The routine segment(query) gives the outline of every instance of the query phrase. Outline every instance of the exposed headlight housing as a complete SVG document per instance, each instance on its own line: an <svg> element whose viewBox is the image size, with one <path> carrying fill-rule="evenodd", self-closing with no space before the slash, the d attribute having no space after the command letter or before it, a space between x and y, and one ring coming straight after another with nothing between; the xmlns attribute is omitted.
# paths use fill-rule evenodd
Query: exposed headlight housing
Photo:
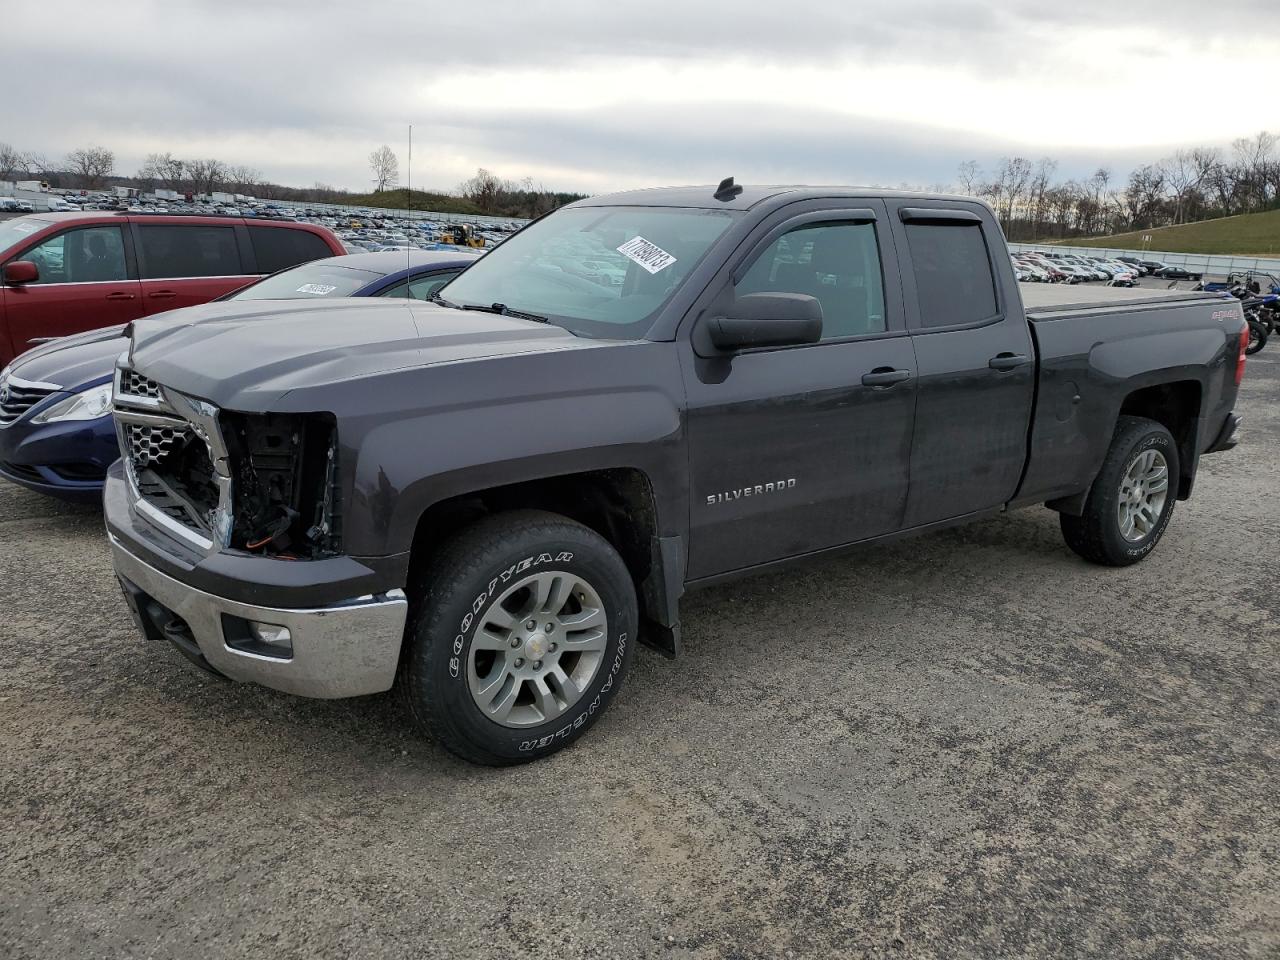
<svg viewBox="0 0 1280 960"><path fill-rule="evenodd" d="M32 423L37 424L70 421L87 421L110 415L112 400L112 384L108 382L77 393L55 404L32 418Z"/></svg>

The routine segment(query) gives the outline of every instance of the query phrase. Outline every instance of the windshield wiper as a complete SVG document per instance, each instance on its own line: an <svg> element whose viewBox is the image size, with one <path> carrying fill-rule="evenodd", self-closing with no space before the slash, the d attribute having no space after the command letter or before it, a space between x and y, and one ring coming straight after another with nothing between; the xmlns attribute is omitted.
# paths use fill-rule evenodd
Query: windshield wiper
<svg viewBox="0 0 1280 960"><path fill-rule="evenodd" d="M434 303L453 309L460 309L459 305L453 303L440 296L438 292L433 292L428 299L428 301Z"/></svg>
<svg viewBox="0 0 1280 960"><path fill-rule="evenodd" d="M465 310L477 311L512 317L547 324L551 322L547 317L531 313L510 309L504 304L496 302L489 306L473 304L460 305L460 309Z"/></svg>

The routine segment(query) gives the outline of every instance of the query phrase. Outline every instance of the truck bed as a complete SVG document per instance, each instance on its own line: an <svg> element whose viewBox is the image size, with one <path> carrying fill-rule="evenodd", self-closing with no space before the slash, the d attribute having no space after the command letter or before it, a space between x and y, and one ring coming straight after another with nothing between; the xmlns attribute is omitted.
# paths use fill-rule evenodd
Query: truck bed
<svg viewBox="0 0 1280 960"><path fill-rule="evenodd" d="M1033 318L1053 318L1081 311L1095 312L1107 308L1128 308L1222 299L1222 293L1147 287L1084 286L1061 284L1023 284L1019 288L1027 314Z"/></svg>

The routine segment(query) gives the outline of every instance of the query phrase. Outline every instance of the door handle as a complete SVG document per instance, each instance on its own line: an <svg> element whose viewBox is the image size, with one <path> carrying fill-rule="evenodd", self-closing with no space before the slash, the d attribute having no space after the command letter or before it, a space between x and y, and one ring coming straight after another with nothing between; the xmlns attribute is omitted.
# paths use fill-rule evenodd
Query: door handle
<svg viewBox="0 0 1280 960"><path fill-rule="evenodd" d="M864 386L879 387L889 387L897 383L909 380L912 375L910 370L881 367L863 375L861 381Z"/></svg>
<svg viewBox="0 0 1280 960"><path fill-rule="evenodd" d="M1015 354L1004 352L994 357L989 360L989 368L997 370L1010 370L1019 367L1028 363L1030 358L1025 355Z"/></svg>
<svg viewBox="0 0 1280 960"><path fill-rule="evenodd" d="M113 292L106 295L106 300L119 301L126 301L133 300L136 298L134 294L122 292Z"/></svg>
<svg viewBox="0 0 1280 960"><path fill-rule="evenodd" d="M171 299L176 297L176 293L168 290L162 290L160 291L155 291L148 294L149 297L155 299Z"/></svg>

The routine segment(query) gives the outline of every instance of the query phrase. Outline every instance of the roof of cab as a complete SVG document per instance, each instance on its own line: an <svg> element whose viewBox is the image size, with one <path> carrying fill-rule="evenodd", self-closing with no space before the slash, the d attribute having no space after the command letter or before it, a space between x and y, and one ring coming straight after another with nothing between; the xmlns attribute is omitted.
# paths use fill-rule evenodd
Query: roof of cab
<svg viewBox="0 0 1280 960"><path fill-rule="evenodd" d="M898 191L875 187L782 185L739 185L741 192L724 200L716 200L717 185L648 188L602 195L579 201L573 206L642 206L748 210L771 200L776 203L810 199L840 197L864 197L921 198L983 203L972 197L943 195L919 191Z"/></svg>

